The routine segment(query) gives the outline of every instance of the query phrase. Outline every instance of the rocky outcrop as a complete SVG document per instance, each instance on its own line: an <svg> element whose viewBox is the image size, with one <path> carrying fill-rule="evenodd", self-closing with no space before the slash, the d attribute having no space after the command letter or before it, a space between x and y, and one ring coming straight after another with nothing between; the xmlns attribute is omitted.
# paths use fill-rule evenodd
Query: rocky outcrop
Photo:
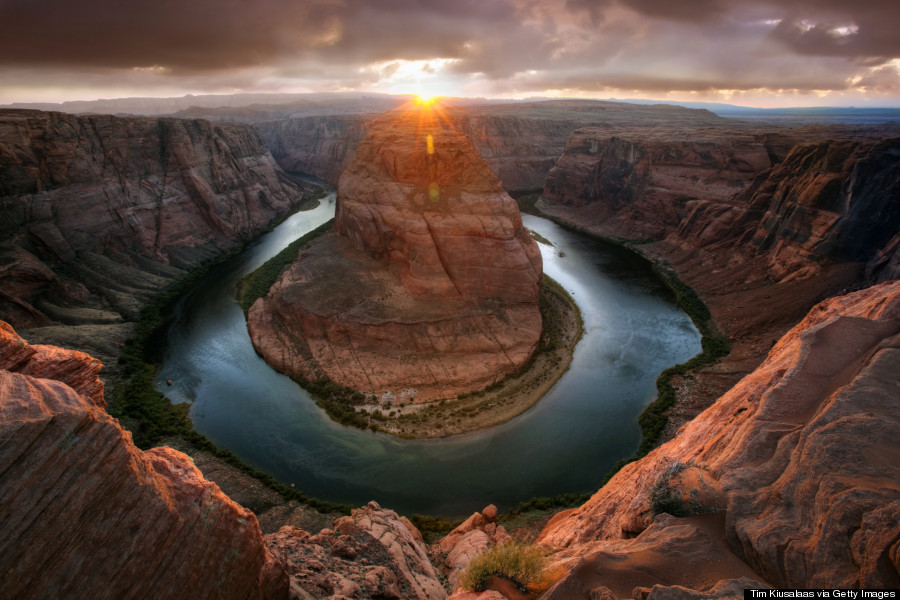
<svg viewBox="0 0 900 600"><path fill-rule="evenodd" d="M900 183L900 129L885 126L869 128L802 128L777 132L741 131L722 128L612 131L586 127L572 134L566 150L548 176L542 205L550 211L566 207L570 216L610 236L621 239L664 240L685 250L734 255L741 257L765 256L769 266L757 276L778 281L807 278L817 273L822 264L834 261L864 263L870 280L896 279L900 209L895 201Z"/></svg>
<svg viewBox="0 0 900 600"><path fill-rule="evenodd" d="M721 532L732 552L766 582L778 587L894 587L900 580L900 468L896 450L900 427L896 372L900 365L900 282L893 281L823 302L773 347L764 363L667 442L639 461L627 465L583 506L555 516L537 540L560 550L556 558L576 560L607 548L614 539L619 544L637 543L663 526L672 533L682 520L653 520L654 507L698 513L708 508L725 514Z"/></svg>
<svg viewBox="0 0 900 600"><path fill-rule="evenodd" d="M482 388L523 366L535 351L542 327L538 299L542 269L539 249L522 225L517 207L463 135L446 126L434 113L415 110L392 114L373 125L358 149L356 159L340 179L334 235L324 236L306 248L265 297L252 306L247 320L254 345L269 363L285 372L315 379L323 375L334 382L377 395L410 396L417 401L445 397Z"/></svg>
<svg viewBox="0 0 900 600"><path fill-rule="evenodd" d="M504 527L496 522L498 511L495 505L489 505L480 512L476 512L435 544L432 549L432 554L439 566L446 575L450 590L456 591L460 589L459 580L471 560L476 556L490 547L505 543L510 538Z"/></svg>
<svg viewBox="0 0 900 600"><path fill-rule="evenodd" d="M17 335L11 325L0 320L0 369L40 378L59 381L67 385L80 395L89 398L94 405L105 409L107 405L104 398L104 383L99 380L99 373L103 366L100 361L85 353L47 345L31 345Z"/></svg>
<svg viewBox="0 0 900 600"><path fill-rule="evenodd" d="M382 509L376 502L370 502L367 506L353 510L351 515L337 519L331 528L325 529L314 535L296 527L286 526L276 533L267 536L267 544L284 562L290 575L292 597L341 599L346 598L370 598L406 600L443 600L447 595L426 553L421 534L411 522L390 510Z"/></svg>
<svg viewBox="0 0 900 600"><path fill-rule="evenodd" d="M276 216L285 214L300 201L301 193L275 163L258 134L250 126L161 118L80 117L58 113L5 110L0 111L0 202L5 216L0 224L0 316L21 329L57 323L72 325L109 325L135 318L143 302L188 269L257 234Z"/></svg>
<svg viewBox="0 0 900 600"><path fill-rule="evenodd" d="M699 202L694 204L678 230L678 238L685 244L720 247L727 244L745 255L765 255L768 260L768 275L776 280L806 278L818 273L822 264L828 261L852 262L866 264L867 277L883 281L900 277L896 259L900 213L900 137L882 138L840 138L796 146L781 163L757 177L754 182L726 203Z"/></svg>
<svg viewBox="0 0 900 600"><path fill-rule="evenodd" d="M231 501L215 485L205 480L187 456L165 447L142 452L133 445L130 435L102 409L102 398L89 398L84 392L103 388L96 378L97 363L82 353L26 345L3 323L0 351L4 369L0 371L0 504L0 588L6 598L39 599L51 597L113 599L136 596L167 598L287 598L288 580L280 564L268 553L254 514ZM83 362L81 376L73 377L72 363ZM73 385L51 378L62 374Z"/></svg>

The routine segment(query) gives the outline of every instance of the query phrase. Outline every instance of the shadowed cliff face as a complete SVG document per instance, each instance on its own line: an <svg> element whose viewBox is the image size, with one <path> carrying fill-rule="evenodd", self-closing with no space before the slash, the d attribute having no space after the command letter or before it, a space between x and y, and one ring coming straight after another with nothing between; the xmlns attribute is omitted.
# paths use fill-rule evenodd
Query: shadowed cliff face
<svg viewBox="0 0 900 600"><path fill-rule="evenodd" d="M23 328L54 324L112 326L136 317L142 303L188 269L253 236L276 216L286 214L302 197L297 187L287 180L252 127L240 125L214 125L205 121L97 116L81 117L56 113L0 110L0 203L4 216L0 223L0 316Z"/></svg>
<svg viewBox="0 0 900 600"><path fill-rule="evenodd" d="M762 174L749 186L731 200L733 210L725 211L699 205L682 226L677 236L689 242L730 244L740 252L768 256L771 276L778 281L809 277L818 272L820 264L830 260L866 264L867 275L872 279L887 280L900 277L897 258L900 223L900 137L883 139L838 139L796 146L781 164Z"/></svg>
<svg viewBox="0 0 900 600"><path fill-rule="evenodd" d="M900 183L900 153L895 128L834 128L804 128L775 133L749 134L723 129L607 132L587 127L572 134L565 153L549 173L544 194L545 206L567 206L608 235L620 238L650 240L663 238L686 249L705 249L712 253L733 252L746 258L768 256L768 270L756 275L779 281L808 278L818 272L820 265L829 261L867 263L869 277L885 280L897 277L900 213L896 200Z"/></svg>
<svg viewBox="0 0 900 600"><path fill-rule="evenodd" d="M129 597L168 598L287 598L289 581L281 565L269 554L254 515L225 496L214 483L207 482L186 455L165 447L142 451L133 446L130 435L103 410L102 385L96 378L100 362L82 353L46 346L28 346L6 323L0 322L0 521L0 586L4 597L24 599L56 598L115 599Z"/></svg>
<svg viewBox="0 0 900 600"><path fill-rule="evenodd" d="M277 369L315 379L323 375L334 381L365 392L405 394L421 400L443 397L482 388L522 366L535 351L542 325L537 301L542 270L539 248L523 227L517 206L465 138L429 108L390 114L372 124L354 159L340 179L334 236L325 236L307 247L271 291L251 308L248 318L251 337L259 352Z"/></svg>
<svg viewBox="0 0 900 600"><path fill-rule="evenodd" d="M600 571L612 552L626 554L651 539L671 544L680 535L678 527L699 527L697 520L653 520L652 491L666 475L670 494L688 511L694 502L719 510L721 533L731 550L765 580L779 587L894 587L900 579L900 461L897 454L900 408L896 386L900 357L900 282L891 282L823 302L774 346L763 364L678 433L676 437L638 461L626 466L584 506L557 515L541 534L538 541L561 549L556 560L593 555L593 571ZM689 535L695 565L704 562L703 536Z"/></svg>

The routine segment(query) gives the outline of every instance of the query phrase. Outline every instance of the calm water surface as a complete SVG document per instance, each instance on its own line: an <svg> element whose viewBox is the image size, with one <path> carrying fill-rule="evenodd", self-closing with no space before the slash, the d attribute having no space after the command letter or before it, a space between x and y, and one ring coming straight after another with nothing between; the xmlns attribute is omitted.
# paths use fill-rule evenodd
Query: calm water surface
<svg viewBox="0 0 900 600"><path fill-rule="evenodd" d="M586 331L575 351L571 368L536 406L516 419L491 430L436 440L411 441L338 425L314 404L307 392L271 368L254 352L242 312L235 299L235 283L298 237L331 218L335 209L333 193L316 210L297 213L240 255L218 266L179 301L168 335L168 345L158 378L174 382L159 389L174 402L192 402L191 415L196 429L250 464L316 498L359 505L373 499L404 514L419 513L462 517L492 502L504 510L532 497L595 490L611 465L636 450L641 437L636 417L655 396L655 379L662 370L700 352L700 336L688 317L675 306L665 288L652 276L645 262L617 248L558 227L548 220L524 214L525 225L553 243L553 247L541 244L545 272L562 284L580 305Z"/></svg>

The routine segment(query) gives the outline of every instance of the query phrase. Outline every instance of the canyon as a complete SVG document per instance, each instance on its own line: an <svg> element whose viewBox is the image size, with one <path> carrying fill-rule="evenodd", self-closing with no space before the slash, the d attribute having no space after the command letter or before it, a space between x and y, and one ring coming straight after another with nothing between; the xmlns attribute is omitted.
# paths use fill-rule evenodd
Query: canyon
<svg viewBox="0 0 900 600"><path fill-rule="evenodd" d="M258 352L277 370L314 381L323 378L377 398L394 397L400 402L422 402L477 391L522 368L536 350L543 329L538 300L542 271L539 247L524 228L517 207L463 135L444 123L431 108L395 111L372 123L352 162L342 174L338 186L334 233L322 236L306 247L264 298L256 301L247 314L250 336Z"/></svg>
<svg viewBox="0 0 900 600"><path fill-rule="evenodd" d="M644 457L625 466L585 504L556 514L536 539L547 550L551 575L540 598L605 598L738 597L744 587L900 587L900 511L897 380L900 340L900 203L900 130L895 126L776 127L721 119L703 111L558 101L547 106L463 107L447 111L508 189L545 188L537 209L582 229L618 240L666 268L698 292L733 349L727 357L675 379L676 399L662 443ZM166 447L142 451L104 410L100 362L82 353L34 343L43 340L93 351L110 367L140 306L158 289L206 259L246 239L301 202L302 193L285 170L317 170L328 179L350 169L346 186L354 186L378 161L362 140L388 134L358 115L310 116L249 124L161 118L76 117L51 113L4 111L0 114L0 198L3 204L3 318L25 334L32 346L4 325L0 345L3 519L2 560L19 597L39 597L48 589L72 591L73 597L121 597L136 580L145 592L171 597L416 598L513 599L515 591L468 593L447 585L477 552L507 538L489 506L430 548L410 521L372 502L315 534L290 524L263 537L253 514L231 501L181 454ZM368 247L409 261L409 244L394 248L347 206L342 226L350 238L307 250L324 258ZM354 167L348 158L362 147L368 161ZM419 289L440 296L450 287Z"/></svg>
<svg viewBox="0 0 900 600"><path fill-rule="evenodd" d="M0 318L29 331L32 339L79 347L114 365L123 341L133 335L132 325L147 301L195 268L260 233L274 218L283 217L302 203L302 189L275 163L257 132L246 125L162 118L87 116L10 110L0 111L0 200L4 215L0 228Z"/></svg>

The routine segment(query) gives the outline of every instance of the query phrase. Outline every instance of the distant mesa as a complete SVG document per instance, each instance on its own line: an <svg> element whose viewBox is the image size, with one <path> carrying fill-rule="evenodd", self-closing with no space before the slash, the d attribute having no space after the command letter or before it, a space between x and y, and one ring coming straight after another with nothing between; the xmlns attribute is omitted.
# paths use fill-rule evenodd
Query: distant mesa
<svg viewBox="0 0 900 600"><path fill-rule="evenodd" d="M373 122L350 165L339 179L335 232L324 235L305 248L267 295L252 306L247 317L251 338L259 353L279 371L315 380L321 378L364 392L422 402L481 389L523 367L535 352L542 328L538 299L542 273L540 250L523 226L517 206L465 136L449 126L436 107L425 105L415 109L395 111Z"/></svg>

